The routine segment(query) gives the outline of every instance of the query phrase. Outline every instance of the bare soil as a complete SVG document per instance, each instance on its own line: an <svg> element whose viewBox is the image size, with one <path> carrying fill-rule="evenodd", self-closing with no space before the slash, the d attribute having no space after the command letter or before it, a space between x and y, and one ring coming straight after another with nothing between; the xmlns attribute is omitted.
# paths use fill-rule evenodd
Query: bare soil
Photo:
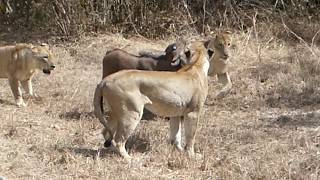
<svg viewBox="0 0 320 180"><path fill-rule="evenodd" d="M215 76L210 79L210 93L205 107L206 111L200 123L196 141L196 151L203 155L202 160L192 160L168 145L168 122L160 116L152 120L142 120L127 145L128 151L135 159L129 164L110 149L103 148L102 126L94 116L92 104L94 88L101 79L102 71L102 59L106 51L115 48L122 48L135 54L140 50L147 49L163 50L173 39L154 41L138 38L125 39L120 35L100 35L93 37L84 37L72 43L60 43L50 44L56 57L56 70L49 76L38 72L33 81L35 91L41 98L27 100L28 106L24 108L17 108L6 79L0 79L0 175L6 179L229 179L320 179L320 80L319 56L313 56L309 49L302 44L290 45L283 41L274 39L253 39L248 33L235 34L230 59L231 65L230 72L233 84L233 88L227 96L221 99L214 99L213 96L221 86ZM315 53L320 54L318 47L311 47Z"/></svg>

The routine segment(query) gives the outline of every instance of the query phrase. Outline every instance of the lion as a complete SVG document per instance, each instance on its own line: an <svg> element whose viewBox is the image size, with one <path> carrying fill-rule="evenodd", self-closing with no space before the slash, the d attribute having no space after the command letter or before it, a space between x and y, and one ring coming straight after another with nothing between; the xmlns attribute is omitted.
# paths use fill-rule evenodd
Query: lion
<svg viewBox="0 0 320 180"><path fill-rule="evenodd" d="M52 62L53 55L52 55L47 44L43 44L39 46L35 46L24 44L16 44L18 45L6 46L0 47L0 78L8 78L11 89L17 106L20 107L26 106L23 100L20 85L21 84L24 90L32 97L36 96L33 91L32 82L32 78L37 70L42 70L46 74L50 74L51 70L52 70L56 67Z"/></svg>
<svg viewBox="0 0 320 180"><path fill-rule="evenodd" d="M229 60L228 61L229 55L229 49L231 41L231 33L230 31L226 31L224 32L216 35L215 38L211 38L207 41L205 42L205 46L210 50L214 52L214 53L210 61L212 61L212 66L210 66L211 72L213 72L212 76L213 76L217 75L218 79L219 82L223 84L223 88L217 93L216 98L220 98L224 97L227 93L229 93L232 88L232 83L228 72Z"/></svg>
<svg viewBox="0 0 320 180"><path fill-rule="evenodd" d="M209 56L203 42L196 41L188 44L184 53L188 63L176 72L158 71L124 70L110 75L106 77L97 85L94 95L94 113L103 125L104 129L102 133L105 139L105 146L111 144L116 148L120 155L126 159L132 158L127 152L125 148L126 141L133 132L141 119L144 107L156 115L170 117L170 141L178 150L182 151L181 141L180 124L184 121L186 145L184 149L190 157L195 157L194 146L195 138L198 124L208 92L208 80L207 76L212 73L209 68L210 67ZM111 108L109 120L107 121L102 112L101 104L100 100L102 97L107 99ZM183 121L181 119L182 115Z"/></svg>

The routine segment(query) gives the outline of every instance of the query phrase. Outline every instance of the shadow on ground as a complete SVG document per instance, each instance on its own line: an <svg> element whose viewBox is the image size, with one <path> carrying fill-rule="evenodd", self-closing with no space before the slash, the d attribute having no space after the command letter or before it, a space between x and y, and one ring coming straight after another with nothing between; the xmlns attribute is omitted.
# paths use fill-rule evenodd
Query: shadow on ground
<svg viewBox="0 0 320 180"><path fill-rule="evenodd" d="M267 105L270 107L275 108L279 108L283 107L299 109L306 106L313 106L320 105L320 96L319 92L316 92L309 89L303 89L303 91L302 92L298 92L298 91L294 89L290 89L287 87L277 87L277 90L270 90L270 92L268 92L265 100Z"/></svg>
<svg viewBox="0 0 320 180"><path fill-rule="evenodd" d="M147 152L151 150L151 146L150 141L146 139L139 136L139 134L133 134L128 140L126 144L126 148L129 152L132 151L136 152L143 153Z"/></svg>
<svg viewBox="0 0 320 180"><path fill-rule="evenodd" d="M84 148L70 148L70 150L76 154L79 154L85 157L91 157L95 159L95 158L100 157L106 157L111 155L116 154L116 152L110 148L103 148L96 150Z"/></svg>
<svg viewBox="0 0 320 180"><path fill-rule="evenodd" d="M312 111L314 112L310 112L295 114L281 114L271 118L272 117L269 117L261 118L261 120L267 123L267 126L276 126L284 128L287 127L291 128L294 127L294 128L299 127L308 127L315 128L320 126L320 120L319 122L320 116L320 111Z"/></svg>
<svg viewBox="0 0 320 180"><path fill-rule="evenodd" d="M95 116L93 112L83 111L79 109L72 109L72 110L67 112L61 113L59 114L59 118L61 119L72 120L89 119L95 118Z"/></svg>
<svg viewBox="0 0 320 180"><path fill-rule="evenodd" d="M129 138L126 144L126 148L129 154L132 152L145 153L151 150L150 142L147 140L142 138L137 135L133 135L133 136ZM100 148L97 150L86 148L67 148L76 154L80 154L86 157L90 157L95 158L98 156L100 157L104 157L115 154L118 154L113 146L105 148Z"/></svg>
<svg viewBox="0 0 320 180"><path fill-rule="evenodd" d="M14 106L16 105L12 102L7 100L0 99L0 104L7 105Z"/></svg>

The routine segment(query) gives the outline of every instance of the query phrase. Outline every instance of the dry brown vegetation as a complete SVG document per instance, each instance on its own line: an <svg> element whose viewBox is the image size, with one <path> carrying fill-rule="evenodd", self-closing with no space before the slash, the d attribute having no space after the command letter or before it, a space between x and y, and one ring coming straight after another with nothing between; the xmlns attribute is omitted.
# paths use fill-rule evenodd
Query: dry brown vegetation
<svg viewBox="0 0 320 180"><path fill-rule="evenodd" d="M135 160L129 164L111 150L103 148L102 126L92 113L92 101L94 88L100 80L102 71L101 66L102 58L107 50L118 47L136 54L138 50L153 48L162 51L173 39L153 41L136 38L125 39L120 35L101 34L95 37L84 37L75 42L51 44L56 58L56 70L49 76L39 73L33 80L35 90L42 98L38 100L29 100L27 108L18 108L13 105L14 101L6 79L0 79L0 143L0 175L10 179L320 179L320 83L319 78L320 72L319 59L320 51L316 45L312 47L313 55L310 50L311 47L301 43L292 44L272 36L257 36L253 31L235 33L231 57L231 77L234 85L231 93L224 98L218 100L208 97L205 113L201 121L196 141L196 150L204 156L202 160L194 161L177 152L167 143L168 135L168 123L165 119L158 117L154 120L148 121L142 120L127 146ZM210 96L221 86L217 82L216 78L210 78Z"/></svg>
<svg viewBox="0 0 320 180"><path fill-rule="evenodd" d="M56 56L56 70L49 76L39 73L33 80L35 91L42 98L35 100L29 99L27 108L16 108L7 80L0 78L0 177L11 179L253 179L320 179L320 65L319 2L315 0L304 1L294 0L268 0L264 1L252 0L211 0L203 1L179 0L139 1L135 0L119 1L96 0L92 1L62 0L1 0L0 5L0 45L16 42L27 42L38 43L39 39L44 39L51 45ZM130 163L126 162L110 149L103 148L102 126L92 113L92 105L93 91L101 76L101 61L106 51L115 48L121 48L136 54L138 50L154 48L161 51L179 35L204 34L221 27L239 30L234 35L231 58L231 77L234 89L225 98L216 100L212 97L221 86L214 77L210 79L210 91L205 111L196 140L196 150L203 155L203 159L194 161L177 152L167 143L169 122L159 116L151 121L142 120L126 147L135 159ZM88 35L92 32L106 31L123 33L121 34L100 34ZM122 38L132 34L143 35L138 38ZM154 41L148 40L142 37L165 39Z"/></svg>

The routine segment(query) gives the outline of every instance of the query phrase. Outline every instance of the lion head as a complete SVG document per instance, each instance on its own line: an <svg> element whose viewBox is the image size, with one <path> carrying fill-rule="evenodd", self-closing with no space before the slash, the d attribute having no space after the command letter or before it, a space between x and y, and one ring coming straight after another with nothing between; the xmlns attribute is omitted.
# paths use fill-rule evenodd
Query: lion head
<svg viewBox="0 0 320 180"><path fill-rule="evenodd" d="M36 65L39 69L42 69L43 73L48 74L50 74L53 69L54 71L55 67L55 66L53 62L52 63L53 57L53 55L50 50L48 45L46 44L41 44L40 46L36 46L31 48L32 52L32 54L34 58Z"/></svg>

